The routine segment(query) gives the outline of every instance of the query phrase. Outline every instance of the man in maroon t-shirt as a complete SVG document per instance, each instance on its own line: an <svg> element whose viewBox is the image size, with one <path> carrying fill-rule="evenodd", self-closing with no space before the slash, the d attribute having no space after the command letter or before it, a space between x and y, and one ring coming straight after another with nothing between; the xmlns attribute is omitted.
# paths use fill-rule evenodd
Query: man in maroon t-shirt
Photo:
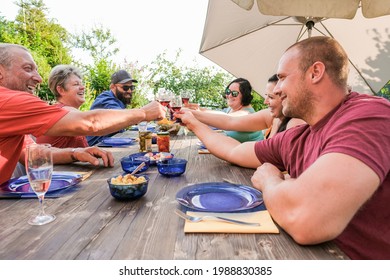
<svg viewBox="0 0 390 280"><path fill-rule="evenodd" d="M303 119L307 124L280 133L271 139L258 142L247 142L242 144L225 136L215 133L205 125L196 120L190 111L177 115L200 139L214 155L238 165L257 169L252 178L253 186L262 191L265 204L273 219L300 244L316 244L333 239L349 257L355 259L390 259L390 208L388 204L390 200L390 102L386 99L350 92L347 87L348 67L348 58L344 50L334 39L326 37L313 37L297 43L289 48L281 58L277 72L279 80L274 90L283 100L283 112L285 116ZM285 180L282 171L287 171L292 178Z"/></svg>

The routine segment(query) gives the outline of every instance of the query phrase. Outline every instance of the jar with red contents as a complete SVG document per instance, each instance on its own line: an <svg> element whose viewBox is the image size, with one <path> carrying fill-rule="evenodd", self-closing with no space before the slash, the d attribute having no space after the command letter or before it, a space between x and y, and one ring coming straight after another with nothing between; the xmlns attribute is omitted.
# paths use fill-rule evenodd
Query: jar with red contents
<svg viewBox="0 0 390 280"><path fill-rule="evenodd" d="M157 135L157 140L158 152L170 152L170 137L169 132L165 132L165 131L163 132L158 132Z"/></svg>

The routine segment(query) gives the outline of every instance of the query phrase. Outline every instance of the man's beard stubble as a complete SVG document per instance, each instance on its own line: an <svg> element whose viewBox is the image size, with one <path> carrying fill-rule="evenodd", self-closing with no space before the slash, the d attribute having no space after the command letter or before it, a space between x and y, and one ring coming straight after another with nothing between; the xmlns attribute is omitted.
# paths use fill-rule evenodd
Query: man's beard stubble
<svg viewBox="0 0 390 280"><path fill-rule="evenodd" d="M313 99L314 97L312 92L303 87L299 87L301 88L296 89L297 94L295 98L291 98L291 96L290 96L288 101L288 105L283 108L283 112L284 116L293 118L297 118L305 120L311 113L314 105L314 101Z"/></svg>
<svg viewBox="0 0 390 280"><path fill-rule="evenodd" d="M129 98L125 97L125 93L122 92L118 90L116 90L116 95L119 100L125 105L127 106L127 105L131 104L132 99L132 95L131 93Z"/></svg>

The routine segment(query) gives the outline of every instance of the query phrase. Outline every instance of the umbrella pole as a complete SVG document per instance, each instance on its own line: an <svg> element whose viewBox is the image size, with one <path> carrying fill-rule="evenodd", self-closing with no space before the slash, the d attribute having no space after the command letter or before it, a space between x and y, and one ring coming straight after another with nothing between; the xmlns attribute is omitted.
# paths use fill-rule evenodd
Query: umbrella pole
<svg viewBox="0 0 390 280"><path fill-rule="evenodd" d="M308 32L308 38L310 38L312 33L312 28L313 28L315 24L314 21L310 20L308 20L305 25L306 25Z"/></svg>
<svg viewBox="0 0 390 280"><path fill-rule="evenodd" d="M351 65L352 65L359 75L363 80L364 82L369 88L373 94L374 95L376 95L376 93L370 85L366 80L359 70L358 69L352 62L348 57L348 59L349 61Z"/></svg>

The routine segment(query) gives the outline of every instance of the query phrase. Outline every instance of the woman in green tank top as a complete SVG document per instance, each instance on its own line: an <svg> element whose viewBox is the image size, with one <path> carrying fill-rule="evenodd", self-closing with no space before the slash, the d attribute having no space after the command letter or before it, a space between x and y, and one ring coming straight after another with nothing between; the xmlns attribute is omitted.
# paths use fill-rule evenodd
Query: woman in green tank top
<svg viewBox="0 0 390 280"><path fill-rule="evenodd" d="M238 78L229 83L229 84L226 88L223 96L227 101L227 105L230 106L223 111L232 116L240 116L255 113L255 111L251 105L251 102L253 98L252 91L252 87L249 81L243 78ZM264 139L262 131L245 132L235 131L225 131L226 135L230 136L240 142L252 141L256 141Z"/></svg>

